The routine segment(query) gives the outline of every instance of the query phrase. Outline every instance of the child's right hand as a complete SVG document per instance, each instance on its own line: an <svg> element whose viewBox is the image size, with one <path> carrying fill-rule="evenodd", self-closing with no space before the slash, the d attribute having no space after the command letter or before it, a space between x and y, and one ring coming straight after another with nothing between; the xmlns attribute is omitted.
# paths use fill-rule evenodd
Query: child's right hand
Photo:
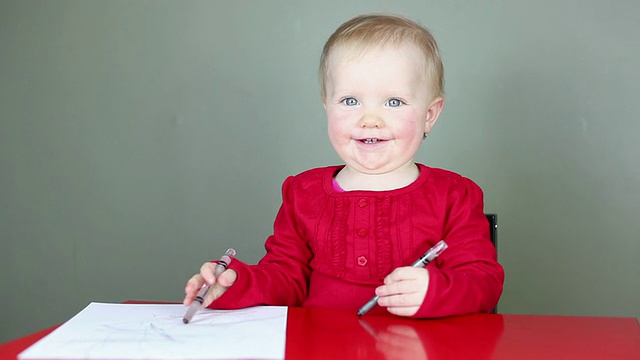
<svg viewBox="0 0 640 360"><path fill-rule="evenodd" d="M230 269L225 270L217 279L214 275L214 270L216 263L212 262L203 263L199 273L192 276L187 282L185 288L185 293L186 295L183 302L184 305L189 306L195 299L199 291L205 284L212 285L210 289L204 298L203 307L206 307L223 294L229 287L233 285L237 278L237 274L234 270Z"/></svg>

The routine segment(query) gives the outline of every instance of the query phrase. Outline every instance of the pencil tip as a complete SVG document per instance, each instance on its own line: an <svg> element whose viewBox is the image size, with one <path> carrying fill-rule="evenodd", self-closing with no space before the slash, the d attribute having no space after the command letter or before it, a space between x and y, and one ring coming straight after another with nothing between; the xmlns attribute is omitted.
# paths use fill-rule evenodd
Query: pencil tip
<svg viewBox="0 0 640 360"><path fill-rule="evenodd" d="M183 322L184 324L188 324L189 322L190 321L186 318L183 318Z"/></svg>

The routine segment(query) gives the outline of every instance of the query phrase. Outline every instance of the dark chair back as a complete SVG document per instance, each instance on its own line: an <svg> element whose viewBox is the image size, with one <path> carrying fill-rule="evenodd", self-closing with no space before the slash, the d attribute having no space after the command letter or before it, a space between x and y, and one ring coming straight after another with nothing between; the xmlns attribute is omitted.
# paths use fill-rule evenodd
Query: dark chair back
<svg viewBox="0 0 640 360"><path fill-rule="evenodd" d="M497 214L485 214L487 219L489 222L490 239L496 249L498 244L497 241Z"/></svg>
<svg viewBox="0 0 640 360"><path fill-rule="evenodd" d="M498 246L497 239L497 214L485 214L489 223L490 238L492 243L496 249L497 252L497 244ZM491 314L496 314L497 312L497 307L492 310Z"/></svg>

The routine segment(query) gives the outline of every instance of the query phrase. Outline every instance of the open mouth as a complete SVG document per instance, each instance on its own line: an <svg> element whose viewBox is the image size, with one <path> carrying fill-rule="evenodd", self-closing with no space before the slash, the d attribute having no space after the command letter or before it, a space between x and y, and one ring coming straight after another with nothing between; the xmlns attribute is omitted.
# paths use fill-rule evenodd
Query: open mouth
<svg viewBox="0 0 640 360"><path fill-rule="evenodd" d="M359 140L363 143L368 144L375 144L382 141L382 140L375 138L365 138L367 139L363 139Z"/></svg>

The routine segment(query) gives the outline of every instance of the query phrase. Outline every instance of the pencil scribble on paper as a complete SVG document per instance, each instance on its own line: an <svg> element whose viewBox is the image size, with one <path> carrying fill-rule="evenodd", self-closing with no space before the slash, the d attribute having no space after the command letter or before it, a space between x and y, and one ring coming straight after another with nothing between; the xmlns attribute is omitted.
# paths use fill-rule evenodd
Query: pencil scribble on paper
<svg viewBox="0 0 640 360"><path fill-rule="evenodd" d="M191 359L218 358L224 359L235 358L259 358L282 359L284 355L287 309L283 307L258 307L239 310L210 310L200 311L189 324L184 324L182 320L186 307L179 305L148 305L106 304L92 303L84 310L41 341L23 353L20 359L66 359L73 358L96 359L182 359L187 353ZM230 344L234 346L222 346Z"/></svg>

